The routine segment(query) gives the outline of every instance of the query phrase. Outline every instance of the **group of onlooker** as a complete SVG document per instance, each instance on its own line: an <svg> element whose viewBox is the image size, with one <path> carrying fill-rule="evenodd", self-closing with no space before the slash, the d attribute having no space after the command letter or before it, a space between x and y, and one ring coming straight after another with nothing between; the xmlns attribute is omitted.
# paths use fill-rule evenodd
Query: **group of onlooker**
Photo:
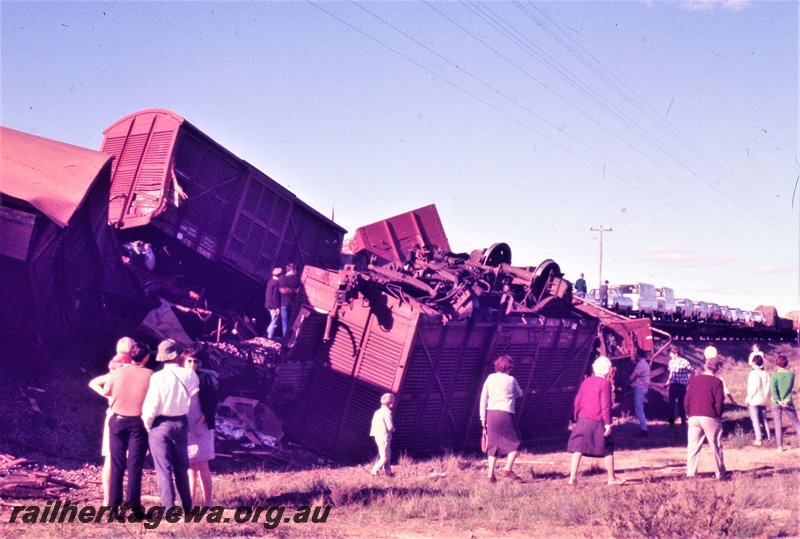
<svg viewBox="0 0 800 539"><path fill-rule="evenodd" d="M204 506L211 506L212 486L208 462L215 457L213 433L217 402L217 382L215 373L201 369L201 352L193 350L185 350L172 339L166 339L159 344L155 360L162 367L155 372L146 366L151 355L148 346L125 337L118 342L116 355L109 364L109 373L92 379L88 386L109 400L103 437L103 450L108 469L104 465L103 476L104 506L123 507L123 500L134 514L142 514L141 492L143 466L148 450L153 458L161 506L174 506L176 488L184 510L188 510L202 488ZM123 480L126 469L128 474L127 490L123 497Z"/></svg>
<svg viewBox="0 0 800 539"><path fill-rule="evenodd" d="M723 407L726 397L736 404L719 375L721 364L715 347L709 346L704 351L705 360L702 372L696 375L690 362L681 356L678 347L671 347L668 374L670 425L674 425L677 417L687 428L687 477L696 477L702 443L707 439L714 457L717 479L727 478L722 446L723 425L722 421ZM611 361L601 355L592 364L593 375L584 379L574 399L573 416L575 422L566 449L572 454L568 484L575 485L582 456L604 458L609 485L625 484L615 473L611 410L612 402ZM500 475L516 481L522 480L512 469L521 444L521 438L515 418L515 401L524 394L512 375L512 357L503 354L494 361L495 372L487 377L481 391L479 411L485 439L482 448L488 458L488 482L496 483L495 470L497 457L507 456L507 462ZM770 404L775 425L778 450L782 452L782 414L786 415L792 423L800 441L800 425L792 399L794 373L787 369L788 359L781 354L776 357L777 370L770 377L764 370L764 357L755 344L748 362L754 367L748 378L748 390L746 399L756 436L755 445L762 445L761 424L769 441L770 435L766 420L766 404ZM394 430L391 417L395 396L386 393L381 400L382 407L374 414L371 433L378 445L379 459L371 471L374 476L383 467L389 477L393 475L389 466L391 434ZM640 436L647 436L647 424L644 412L644 397L650 384L651 372L646 354L637 354L634 369L629 379L634 390L634 408L640 427Z"/></svg>
<svg viewBox="0 0 800 539"><path fill-rule="evenodd" d="M300 281L296 271L296 266L292 263L288 263L285 270L279 267L273 268L272 277L267 284L265 294L265 306L270 316L270 321L266 331L267 338L273 339L280 319L281 325L281 337L286 338L292 314L292 310L300 288Z"/></svg>

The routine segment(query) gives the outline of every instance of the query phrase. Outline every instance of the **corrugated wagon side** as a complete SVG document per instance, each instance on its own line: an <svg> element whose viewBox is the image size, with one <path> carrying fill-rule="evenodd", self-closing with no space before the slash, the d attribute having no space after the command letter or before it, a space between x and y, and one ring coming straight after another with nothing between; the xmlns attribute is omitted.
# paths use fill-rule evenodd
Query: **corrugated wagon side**
<svg viewBox="0 0 800 539"><path fill-rule="evenodd" d="M320 214L264 173L231 153L180 116L168 110L150 109L128 115L105 129L101 151L114 155L109 211L109 223L122 230L151 225L208 260L225 263L258 282L265 282L273 267L293 262L300 265L310 264L322 267L337 267L345 230Z"/></svg>
<svg viewBox="0 0 800 539"><path fill-rule="evenodd" d="M361 458L373 450L369 432L372 414L378 406L381 393L396 393L394 449L418 454L449 449L476 448L479 434L478 407L480 391L486 376L493 371L492 362L500 355L509 354L516 360L514 374L526 394L517 403L518 420L525 444L565 435L575 394L585 372L597 329L597 320L579 315L556 318L532 315L503 322L469 320L445 323L444 318L405 298L380 293L336 307L338 274L307 267L303 277L307 305L296 323L296 340L289 359L315 362L303 402L288 409L287 431L317 450L344 457Z"/></svg>

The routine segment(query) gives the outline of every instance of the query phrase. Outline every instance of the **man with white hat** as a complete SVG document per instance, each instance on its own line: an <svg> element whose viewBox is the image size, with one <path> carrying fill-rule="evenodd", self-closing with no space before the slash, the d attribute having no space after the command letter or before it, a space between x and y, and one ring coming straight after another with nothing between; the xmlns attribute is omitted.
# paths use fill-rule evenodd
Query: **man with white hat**
<svg viewBox="0 0 800 539"><path fill-rule="evenodd" d="M181 367L179 363L183 350L173 339L166 339L159 344L156 360L163 363L163 369L153 374L150 380L150 385L142 409L142 418L149 433L149 445L154 462L161 505L168 508L174 506L176 486L185 512L192 507L188 473L189 465L187 436L188 432L187 415L189 410L191 397L199 391L199 379L193 370Z"/></svg>

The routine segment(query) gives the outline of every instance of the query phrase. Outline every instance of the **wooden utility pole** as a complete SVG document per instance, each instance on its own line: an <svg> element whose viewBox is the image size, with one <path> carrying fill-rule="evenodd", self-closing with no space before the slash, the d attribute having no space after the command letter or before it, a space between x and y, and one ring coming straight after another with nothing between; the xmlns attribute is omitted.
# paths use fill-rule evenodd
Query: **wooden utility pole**
<svg viewBox="0 0 800 539"><path fill-rule="evenodd" d="M591 228L590 227L590 231L595 231L599 232L599 286L602 286L603 282L602 274L603 254L603 232L610 232L614 230L612 228L604 229L602 225L600 225L599 229Z"/></svg>

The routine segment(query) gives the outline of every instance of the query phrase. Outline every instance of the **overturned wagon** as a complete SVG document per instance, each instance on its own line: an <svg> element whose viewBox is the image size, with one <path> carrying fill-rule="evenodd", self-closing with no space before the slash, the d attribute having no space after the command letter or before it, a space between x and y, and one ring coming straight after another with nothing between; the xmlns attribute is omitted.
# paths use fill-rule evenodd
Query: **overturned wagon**
<svg viewBox="0 0 800 539"><path fill-rule="evenodd" d="M145 286L167 288L154 295L167 295L171 301L181 304L180 287L155 284L159 278L180 276L205 291L212 307L260 309L264 284L274 268L292 264L337 268L345 230L313 209L271 178L247 162L234 155L179 115L164 109L149 109L130 114L105 129L101 151L113 155L108 217L123 242L143 241L152 244L156 257L155 269L131 267Z"/></svg>
<svg viewBox="0 0 800 539"><path fill-rule="evenodd" d="M309 382L303 402L284 407L287 431L315 449L340 456L359 458L371 450L370 421L382 393L393 392L396 396L394 449L416 453L477 447L480 432L479 395L484 379L493 371L492 360L509 353L515 361L513 373L525 393L517 402L516 413L524 443L562 436L566 432L574 396L585 372L596 335L597 320L572 309L568 297L547 297L538 303L544 309L528 308L515 302L514 310L502 305L499 294L484 290L478 307L466 318L446 316L396 287L384 284L386 272L331 271L307 266L303 274L304 305L295 324L295 340L289 359L311 362ZM550 283L542 286L545 290L565 291L557 272L541 277ZM503 274L498 266L495 275Z"/></svg>

